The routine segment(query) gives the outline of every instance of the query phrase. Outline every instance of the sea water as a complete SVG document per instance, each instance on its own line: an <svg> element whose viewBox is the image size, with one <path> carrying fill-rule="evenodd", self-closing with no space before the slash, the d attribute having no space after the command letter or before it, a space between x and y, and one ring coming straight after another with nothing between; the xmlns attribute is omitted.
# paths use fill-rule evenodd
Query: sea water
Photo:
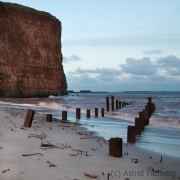
<svg viewBox="0 0 180 180"><path fill-rule="evenodd" d="M136 91L127 91L125 92L109 92L75 93L71 93L66 96L50 96L47 98L38 98L8 99L10 98L1 99L0 105L4 107L23 108L30 108L36 110L36 113L44 114L51 113L54 118L61 120L63 110L67 110L68 120L74 122L78 122L80 123L89 130L98 133L96 134L103 137L106 139L113 137L119 137L123 138L123 142L127 142L127 126L134 125L135 117L139 117L139 112L143 110L148 101L147 97L152 97L152 102L155 104L156 108L150 119L150 123L147 127L146 125L145 128L141 135L136 137L136 146L157 152L177 157L180 157L180 92L169 92L163 91L159 92L143 91L138 92ZM125 106L120 109L116 110L116 106L114 104L114 111L111 110L111 96L114 96L114 101L124 101L131 104ZM81 119L77 121L75 112L77 107L81 108ZM110 105L110 111L106 113L106 97L109 97ZM99 109L99 116L94 118L94 111L95 107ZM86 119L86 112L87 108L91 110L91 117ZM103 107L105 110L105 117L101 117L100 111Z"/></svg>

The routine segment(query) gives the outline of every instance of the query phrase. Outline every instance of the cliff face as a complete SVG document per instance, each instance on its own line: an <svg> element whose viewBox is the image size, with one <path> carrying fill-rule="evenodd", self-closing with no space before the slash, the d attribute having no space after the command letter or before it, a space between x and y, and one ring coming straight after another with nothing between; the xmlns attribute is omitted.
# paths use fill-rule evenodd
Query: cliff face
<svg viewBox="0 0 180 180"><path fill-rule="evenodd" d="M62 64L61 43L61 25L60 21L48 13L39 11L26 7L16 4L6 3L2 3L0 0L0 96L9 97L30 97L54 95L65 92L67 88L66 78L64 73Z"/></svg>

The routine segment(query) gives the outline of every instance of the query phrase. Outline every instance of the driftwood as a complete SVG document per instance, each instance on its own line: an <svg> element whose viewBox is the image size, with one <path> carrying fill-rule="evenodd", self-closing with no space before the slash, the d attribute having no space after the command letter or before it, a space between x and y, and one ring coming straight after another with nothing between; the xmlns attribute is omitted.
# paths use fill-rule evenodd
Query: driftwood
<svg viewBox="0 0 180 180"><path fill-rule="evenodd" d="M24 154L21 156L28 156L35 155L39 155L43 156L43 154L39 153L33 153L31 154Z"/></svg>
<svg viewBox="0 0 180 180"><path fill-rule="evenodd" d="M111 175L109 172L107 175L107 179L109 180L109 178Z"/></svg>
<svg viewBox="0 0 180 180"><path fill-rule="evenodd" d="M10 171L10 169L6 169L8 170L3 170L2 173L7 173L5 172Z"/></svg>
<svg viewBox="0 0 180 180"><path fill-rule="evenodd" d="M84 173L85 176L92 178L97 178L97 176L96 175Z"/></svg>
<svg viewBox="0 0 180 180"><path fill-rule="evenodd" d="M40 134L42 135L34 134L29 134L28 137L29 138L35 137L40 139L43 140L41 139L46 139L47 137L47 135L43 133Z"/></svg>
<svg viewBox="0 0 180 180"><path fill-rule="evenodd" d="M131 158L132 162L137 163L138 163L138 159L136 158Z"/></svg>
<svg viewBox="0 0 180 180"><path fill-rule="evenodd" d="M61 143L61 145L65 148L71 148L71 146L69 144L68 146L66 142L66 145L65 145Z"/></svg>
<svg viewBox="0 0 180 180"><path fill-rule="evenodd" d="M74 151L77 151L77 154L71 154L71 156L76 156L81 153L81 156L84 152L86 156L90 156L88 155L88 151L84 151L75 149L71 149Z"/></svg>
<svg viewBox="0 0 180 180"><path fill-rule="evenodd" d="M57 167L57 166L53 164L49 161L46 162L50 164L49 167Z"/></svg>
<svg viewBox="0 0 180 180"><path fill-rule="evenodd" d="M43 147L47 147L44 149L45 148L41 148L45 150L47 149L54 148L65 149L61 147L59 147L50 143L44 143L42 142L40 146Z"/></svg>

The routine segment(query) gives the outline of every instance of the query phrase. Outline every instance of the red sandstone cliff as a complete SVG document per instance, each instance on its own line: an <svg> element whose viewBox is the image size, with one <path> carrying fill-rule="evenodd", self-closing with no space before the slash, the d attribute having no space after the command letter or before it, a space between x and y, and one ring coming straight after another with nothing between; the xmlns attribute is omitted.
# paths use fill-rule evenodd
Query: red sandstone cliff
<svg viewBox="0 0 180 180"><path fill-rule="evenodd" d="M8 3L4 3L0 1L0 96L9 97L32 97L39 96L58 95L58 93L63 93L67 90L67 85L65 75L63 69L62 63L61 44L61 22L57 19L48 13L39 11L23 6L16 4Z"/></svg>

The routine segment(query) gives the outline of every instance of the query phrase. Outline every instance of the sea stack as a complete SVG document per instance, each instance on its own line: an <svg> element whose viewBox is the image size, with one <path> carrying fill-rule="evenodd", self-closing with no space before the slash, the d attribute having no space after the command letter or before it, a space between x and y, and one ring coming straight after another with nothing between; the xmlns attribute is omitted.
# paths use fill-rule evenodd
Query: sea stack
<svg viewBox="0 0 180 180"><path fill-rule="evenodd" d="M61 22L49 13L40 11L27 7L17 4L9 3L5 3L0 1L0 97L45 97L52 95L65 94L67 87L66 79L63 68L62 64L61 41Z"/></svg>

